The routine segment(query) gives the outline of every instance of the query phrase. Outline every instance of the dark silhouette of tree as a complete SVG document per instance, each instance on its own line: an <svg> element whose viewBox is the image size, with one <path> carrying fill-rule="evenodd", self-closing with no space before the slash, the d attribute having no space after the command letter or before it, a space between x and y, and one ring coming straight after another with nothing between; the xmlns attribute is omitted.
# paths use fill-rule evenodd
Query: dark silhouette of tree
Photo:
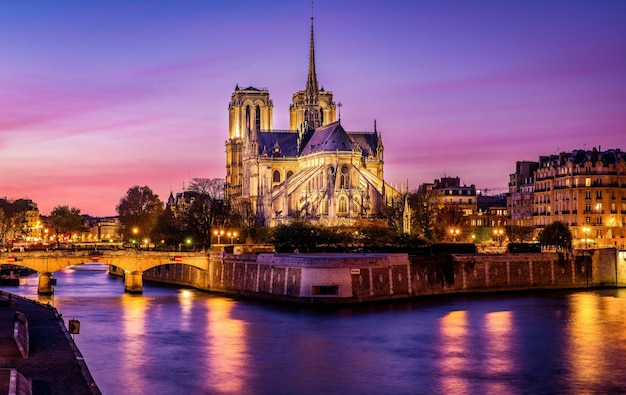
<svg viewBox="0 0 626 395"><path fill-rule="evenodd" d="M557 251L563 252L571 250L572 244L572 235L567 224L561 221L556 221L548 225L540 232L539 238L539 242L542 247L555 247Z"/></svg>
<svg viewBox="0 0 626 395"><path fill-rule="evenodd" d="M318 243L319 233L319 228L303 221L295 221L288 224L281 224L274 228L271 233L271 238L277 252L316 252L316 247Z"/></svg>
<svg viewBox="0 0 626 395"><path fill-rule="evenodd" d="M187 212L183 214L182 221L188 234L193 238L195 245L201 245L203 249L211 245L212 230L215 228L223 228L227 226L238 226L229 222L230 218L230 207L224 200L224 190L225 180L218 178L209 179L203 178L194 178L191 183L189 189L197 194Z"/></svg>
<svg viewBox="0 0 626 395"><path fill-rule="evenodd" d="M116 208L122 228L122 233L125 240L134 239L140 240L145 237L152 237L152 232L157 222L158 217L163 211L163 203L155 193L147 186L140 187L136 185L130 188L127 192L125 196L121 198L119 203Z"/></svg>
<svg viewBox="0 0 626 395"><path fill-rule="evenodd" d="M509 235L510 242L531 242L535 233L535 227L527 226L510 225L505 227L507 235Z"/></svg>
<svg viewBox="0 0 626 395"><path fill-rule="evenodd" d="M72 233L77 232L81 233L87 230L83 223L83 219L81 215L80 210L74 207L69 208L66 204L62 206L56 206L51 212L48 218L49 224L55 231L57 242L57 247L59 247L61 235L71 237Z"/></svg>
<svg viewBox="0 0 626 395"><path fill-rule="evenodd" d="M433 230L433 240L437 242L466 242L469 238L471 234L471 229L461 209L455 206L450 206L442 209L438 214L434 223Z"/></svg>
<svg viewBox="0 0 626 395"><path fill-rule="evenodd" d="M176 217L170 207L167 207L158 218L155 227L152 232L155 245L172 248L184 243L184 228L179 218Z"/></svg>
<svg viewBox="0 0 626 395"><path fill-rule="evenodd" d="M412 210L412 217L413 225L416 230L418 235L430 240L433 240L433 232L435 220L441 209L441 205L436 195L431 191L421 193L423 192L418 192L410 195L410 203Z"/></svg>

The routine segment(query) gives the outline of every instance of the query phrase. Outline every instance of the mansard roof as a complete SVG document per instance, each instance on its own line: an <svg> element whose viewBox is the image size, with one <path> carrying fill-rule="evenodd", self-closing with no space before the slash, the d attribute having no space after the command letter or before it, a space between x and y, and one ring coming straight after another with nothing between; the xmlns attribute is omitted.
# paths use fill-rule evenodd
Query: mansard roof
<svg viewBox="0 0 626 395"><path fill-rule="evenodd" d="M593 150L576 150L572 152L568 160L573 163L581 166L588 162L595 163L599 161L605 165L616 164L624 160L623 152L619 149L611 149L604 151L599 151L594 146Z"/></svg>

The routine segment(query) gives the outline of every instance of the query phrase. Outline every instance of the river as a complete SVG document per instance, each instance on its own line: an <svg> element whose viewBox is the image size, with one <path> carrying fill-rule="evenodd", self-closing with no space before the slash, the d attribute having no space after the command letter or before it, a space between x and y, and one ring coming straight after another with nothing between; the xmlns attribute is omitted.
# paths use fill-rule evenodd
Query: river
<svg viewBox="0 0 626 395"><path fill-rule="evenodd" d="M21 286L3 286L6 291L54 305L66 321L73 318L81 321L80 332L75 339L102 394L471 394L555 394L626 393L626 289L594 291L428 298L419 301L388 303L370 306L324 310L235 300L194 290L144 284L144 295L125 294L122 279L108 276L105 265L87 264L55 273L58 282L54 296L37 296L37 275L21 279Z"/></svg>

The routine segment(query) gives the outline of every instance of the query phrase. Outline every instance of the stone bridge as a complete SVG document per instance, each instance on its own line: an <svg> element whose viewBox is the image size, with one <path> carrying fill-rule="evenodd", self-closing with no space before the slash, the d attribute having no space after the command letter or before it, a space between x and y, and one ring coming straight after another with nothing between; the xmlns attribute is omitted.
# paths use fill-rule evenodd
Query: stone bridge
<svg viewBox="0 0 626 395"><path fill-rule="evenodd" d="M34 270L38 273L38 293L43 294L53 294L55 282L53 278L53 273L66 267L91 262L97 262L116 266L124 272L125 291L131 293L141 293L143 286L142 274L145 270L162 265L173 264L186 264L207 271L209 263L208 256L205 252L170 252L129 250L120 251L58 251L6 252L0 254L0 265L5 264L17 265Z"/></svg>

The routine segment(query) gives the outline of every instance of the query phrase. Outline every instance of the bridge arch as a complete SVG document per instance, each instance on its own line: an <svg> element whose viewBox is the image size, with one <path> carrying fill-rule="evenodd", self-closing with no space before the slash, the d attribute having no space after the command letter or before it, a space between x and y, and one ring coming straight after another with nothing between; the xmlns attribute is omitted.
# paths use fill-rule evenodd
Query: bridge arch
<svg viewBox="0 0 626 395"><path fill-rule="evenodd" d="M43 294L50 294L54 292L53 288L54 284L53 273L67 267L94 261L115 266L124 271L125 291L132 293L141 293L143 286L142 275L144 271L154 267L175 263L186 264L204 270L208 270L208 257L206 253L198 252L171 252L124 250L122 251L44 251L5 253L0 254L0 262L22 266L34 270L38 273L38 293Z"/></svg>

